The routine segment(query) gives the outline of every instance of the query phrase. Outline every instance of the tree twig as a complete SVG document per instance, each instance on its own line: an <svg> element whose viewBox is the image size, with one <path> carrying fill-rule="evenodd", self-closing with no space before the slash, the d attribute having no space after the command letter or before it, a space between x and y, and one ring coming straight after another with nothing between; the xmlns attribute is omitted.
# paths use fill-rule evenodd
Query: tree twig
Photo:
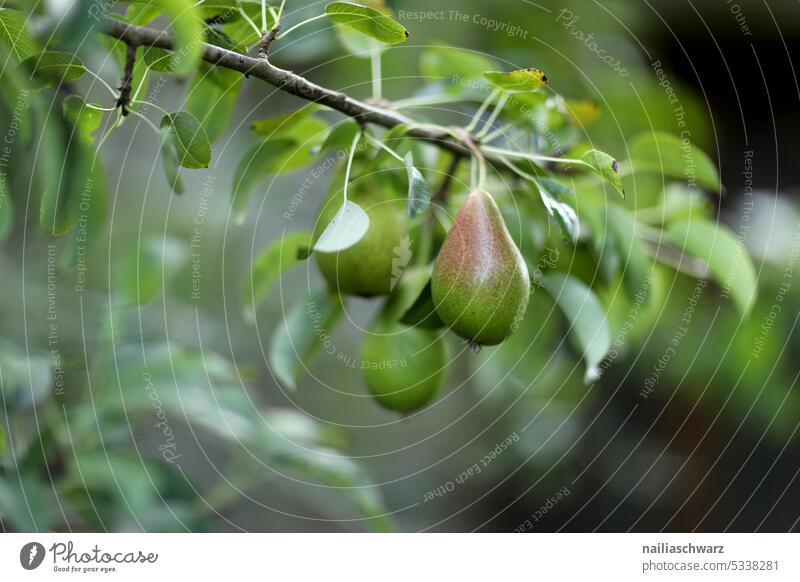
<svg viewBox="0 0 800 582"><path fill-rule="evenodd" d="M126 46L126 58L122 82L119 88L120 92L119 96L116 102L116 106L119 107L123 116L128 116L128 107L131 101L132 81L136 56L137 45L129 42Z"/></svg>
<svg viewBox="0 0 800 582"><path fill-rule="evenodd" d="M268 51L271 44L275 39L277 35L280 30L280 25L276 24L273 28L263 34L261 41L259 45L258 54L259 58L266 59L268 55Z"/></svg>

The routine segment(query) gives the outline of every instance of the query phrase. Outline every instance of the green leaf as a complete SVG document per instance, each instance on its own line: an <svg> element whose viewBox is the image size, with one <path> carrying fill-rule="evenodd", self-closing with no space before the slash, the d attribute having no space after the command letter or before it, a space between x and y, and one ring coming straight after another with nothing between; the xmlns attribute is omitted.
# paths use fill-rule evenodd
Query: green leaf
<svg viewBox="0 0 800 582"><path fill-rule="evenodd" d="M633 139L630 146L632 169L637 172L652 172L691 183L693 181L705 188L716 193L720 192L720 179L715 165L705 152L690 142L673 135L657 132L640 134Z"/></svg>
<svg viewBox="0 0 800 582"><path fill-rule="evenodd" d="M395 44L403 42L408 38L409 34L405 28L389 16L373 8L347 2L334 2L327 5L324 13L335 22L352 28L367 36L388 44Z"/></svg>
<svg viewBox="0 0 800 582"><path fill-rule="evenodd" d="M26 29L26 21L28 16L17 10L5 8L0 8L0 43L4 44L11 52L15 58L17 62L23 61L39 52L37 45Z"/></svg>
<svg viewBox="0 0 800 582"><path fill-rule="evenodd" d="M61 257L61 264L66 267L81 263L98 244L104 234L106 225L107 193L107 184L102 161L93 149L85 148L84 154L87 158L87 172L80 194L70 209L71 221L75 226ZM79 279L83 276L79 267L76 271Z"/></svg>
<svg viewBox="0 0 800 582"><path fill-rule="evenodd" d="M409 187L408 192L407 214L412 218L417 216L424 212L430 205L431 197L429 186L419 170L414 165L413 154L409 151L404 157L408 178Z"/></svg>
<svg viewBox="0 0 800 582"><path fill-rule="evenodd" d="M90 144L94 143L94 136L92 135L97 129L102 121L103 111L91 107L80 97L76 95L70 95L62 102L62 107L65 118L70 122L76 125L80 137L85 143Z"/></svg>
<svg viewBox="0 0 800 582"><path fill-rule="evenodd" d="M536 91L545 88L549 82L543 71L535 68L528 68L516 70L509 72L502 72L492 71L484 73L484 78L496 87L506 90L526 92L531 91Z"/></svg>
<svg viewBox="0 0 800 582"><path fill-rule="evenodd" d="M446 326L436 311L432 296L432 288L430 279L430 275L428 272L427 282L411 305L403 312L400 318L400 322L411 327L419 327L425 329L440 329Z"/></svg>
<svg viewBox="0 0 800 582"><path fill-rule="evenodd" d="M112 300L117 304L124 306L141 306L152 302L164 290L165 278L172 274L186 261L186 247L173 239L152 237L137 240L125 259L115 264L115 282Z"/></svg>
<svg viewBox="0 0 800 582"><path fill-rule="evenodd" d="M164 171L169 185L175 193L180 194L184 193L184 187L179 170L180 164L178 148L174 134L169 127L163 127L160 129L161 139L160 151Z"/></svg>
<svg viewBox="0 0 800 582"><path fill-rule="evenodd" d="M34 132L31 117L32 101L36 101L36 96L30 94L28 90L27 73L15 64L10 51L4 44L0 43L0 62L7 63L2 72L2 78L0 82L0 98L5 104L7 111L18 117L19 134L20 142L25 145L30 144Z"/></svg>
<svg viewBox="0 0 800 582"><path fill-rule="evenodd" d="M236 72L224 70L215 71L213 67L204 64L194 76L189 88L185 105L186 110L200 121L210 142L213 142L224 134L233 115L241 84L241 76Z"/></svg>
<svg viewBox="0 0 800 582"><path fill-rule="evenodd" d="M30 71L31 76L30 83L33 88L40 88L56 86L62 83L73 81L81 77L85 72L85 67L79 58L72 54L61 52L49 51L28 58L20 65Z"/></svg>
<svg viewBox="0 0 800 582"><path fill-rule="evenodd" d="M343 251L359 242L366 234L369 228L370 221L369 217L360 206L353 202L348 200L336 214L315 243L313 248L315 252L331 253Z"/></svg>
<svg viewBox="0 0 800 582"><path fill-rule="evenodd" d="M752 308L757 296L757 280L755 268L750 257L742 243L727 229L705 219L671 223L667 229L668 240L679 248L704 262L713 276L722 287L725 294L730 294L742 315L747 316Z"/></svg>
<svg viewBox="0 0 800 582"><path fill-rule="evenodd" d="M384 144L392 149L396 153L402 156L410 151L410 148L416 145L416 141L407 137L407 133L411 130L407 124L400 124L395 126L384 134L381 138ZM379 148L377 153L374 158L373 163L375 166L379 166L385 162L389 162L394 166L397 161L395 157L383 148ZM344 149L350 150L349 146Z"/></svg>
<svg viewBox="0 0 800 582"><path fill-rule="evenodd" d="M9 235L13 227L13 218L14 218L12 201L7 188L7 176L0 173L0 243L4 242Z"/></svg>
<svg viewBox="0 0 800 582"><path fill-rule="evenodd" d="M600 116L600 109L598 104L593 101L585 100L568 100L563 100L564 106L573 122L580 128L582 128L590 124Z"/></svg>
<svg viewBox="0 0 800 582"><path fill-rule="evenodd" d="M256 121L251 124L251 128L256 134L271 138L278 137L290 133L296 124L306 119L313 113L320 109L317 104L312 103L298 109L270 118Z"/></svg>
<svg viewBox="0 0 800 582"><path fill-rule="evenodd" d="M626 197L619 172L619 165L617 161L608 154L598 150L590 150L583 155L581 159L586 164L596 173L612 184L617 191L621 194L623 198Z"/></svg>
<svg viewBox="0 0 800 582"><path fill-rule="evenodd" d="M261 254L255 262L248 278L244 285L243 302L248 313L254 311L257 303L265 297L274 283L278 280L281 275L295 265L301 260L300 252L305 248L311 247L312 241L312 232L303 231L290 233L276 241Z"/></svg>
<svg viewBox="0 0 800 582"><path fill-rule="evenodd" d="M171 72L172 68L171 61L172 57L170 51L156 47L142 47L142 52L141 56L149 69L159 72Z"/></svg>
<svg viewBox="0 0 800 582"><path fill-rule="evenodd" d="M211 160L211 147L205 131L199 121L188 112L182 111L168 114L162 118L160 126L163 134L166 130L168 137L173 143L177 156L178 165L189 169L207 168Z"/></svg>
<svg viewBox="0 0 800 582"><path fill-rule="evenodd" d="M623 278L626 290L631 298L635 298L648 288L645 283L650 276L652 264L645 252L636 232L636 226L633 216L621 206L610 203L607 207L607 227L610 232L622 260Z"/></svg>
<svg viewBox="0 0 800 582"><path fill-rule="evenodd" d="M277 130L270 136L266 137L267 141L278 139L293 139L296 144L294 151L286 152L280 158L280 163L273 165L273 170L276 174L291 171L312 161L319 145L328 132L328 124L320 119L309 117L287 125Z"/></svg>
<svg viewBox="0 0 800 582"><path fill-rule="evenodd" d="M1 456L5 453L6 449L6 445L5 432L1 424L0 427L0 456Z"/></svg>
<svg viewBox="0 0 800 582"><path fill-rule="evenodd" d="M575 210L567 204L561 201L561 196L570 192L570 189L556 181L545 178L540 178L536 181L542 201L549 215L553 218L559 226L565 239L571 242L575 242L578 238L580 233L580 224Z"/></svg>
<svg viewBox="0 0 800 582"><path fill-rule="evenodd" d="M194 0L158 0L158 4L163 8L175 38L175 49L172 54L171 65L171 71L178 75L186 75L193 71L201 59L203 50L204 26L200 12Z"/></svg>
<svg viewBox="0 0 800 582"><path fill-rule="evenodd" d="M318 153L329 151L341 151L345 152L349 150L359 130L358 124L354 121L347 120L334 126L319 149Z"/></svg>
<svg viewBox="0 0 800 582"><path fill-rule="evenodd" d="M45 149L36 162L42 164L38 168L44 186L40 206L40 223L45 231L55 236L64 235L74 227L77 210L87 189L91 187L91 178L94 161L94 153L83 140L71 138L67 131L66 123L60 115L48 117L46 122L41 147Z"/></svg>
<svg viewBox="0 0 800 582"><path fill-rule="evenodd" d="M232 188L232 204L236 221L241 222L244 218L246 209L253 189L260 180L270 174L293 171L311 162L313 158L311 151L316 145L312 142L303 147L294 139L286 137L267 140L256 146L242 157L235 171Z"/></svg>
<svg viewBox="0 0 800 582"><path fill-rule="evenodd" d="M240 14L238 10L232 12L230 19L223 26L224 33L234 44L247 46L252 44L260 39L260 35L256 33L247 21ZM261 20L261 4L260 0L239 0L238 4L246 15L253 21L260 24ZM267 28L272 29L275 23L269 10L267 13ZM203 3L200 8L205 9L207 3Z"/></svg>
<svg viewBox="0 0 800 582"><path fill-rule="evenodd" d="M443 79L451 82L462 79L481 79L484 72L492 68L493 62L488 58L477 52L455 47L445 46L427 47L423 52L420 59L420 71L428 80Z"/></svg>
<svg viewBox="0 0 800 582"><path fill-rule="evenodd" d="M364 59L371 59L373 54L380 54L386 50L388 46L347 26L336 26L335 30L337 38L351 56ZM375 9L384 14L391 16L391 11L385 4L383 0L361 0L359 4Z"/></svg>
<svg viewBox="0 0 800 582"><path fill-rule="evenodd" d="M570 334L582 352L586 370L583 382L590 383L599 379L599 365L610 349L610 335L606 315L598 298L589 288L580 281L562 273L552 272L542 276L542 284L558 304L570 323Z"/></svg>
<svg viewBox="0 0 800 582"><path fill-rule="evenodd" d="M280 382L291 389L296 389L296 382L304 372L322 343L321 338L329 335L342 313L342 304L340 298L325 291L316 291L292 307L273 336L268 358L271 371Z"/></svg>

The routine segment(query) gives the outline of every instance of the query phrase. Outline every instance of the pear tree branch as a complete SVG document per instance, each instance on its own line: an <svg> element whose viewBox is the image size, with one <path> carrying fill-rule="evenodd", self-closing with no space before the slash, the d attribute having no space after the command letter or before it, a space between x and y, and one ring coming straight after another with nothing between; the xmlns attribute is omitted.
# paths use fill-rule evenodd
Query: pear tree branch
<svg viewBox="0 0 800 582"><path fill-rule="evenodd" d="M468 144L454 137L452 130L443 127L431 125L420 126L416 121L397 112L352 98L344 93L320 86L292 72L272 65L266 58L255 58L203 42L202 59L210 64L239 72L247 76L257 78L279 89L302 99L323 105L355 119L360 124L373 124L390 129L399 125L409 125L407 136L432 143L461 156L471 156L474 152L474 145L478 140L471 136ZM130 46L150 46L172 51L175 45L169 32L133 25L114 19L106 19L103 24L102 33L118 39ZM503 165L500 157L484 152L485 160L499 167Z"/></svg>

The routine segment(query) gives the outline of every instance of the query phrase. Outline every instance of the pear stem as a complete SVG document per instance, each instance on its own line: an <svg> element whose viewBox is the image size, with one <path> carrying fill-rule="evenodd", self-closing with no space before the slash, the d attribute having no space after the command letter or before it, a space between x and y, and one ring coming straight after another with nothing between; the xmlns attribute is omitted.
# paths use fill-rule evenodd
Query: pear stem
<svg viewBox="0 0 800 582"><path fill-rule="evenodd" d="M367 139L372 143L384 150L388 153L393 157L405 165L405 159L401 156L394 150L381 141L371 135L367 135Z"/></svg>
<svg viewBox="0 0 800 582"><path fill-rule="evenodd" d="M370 55L371 63L372 87L372 96L374 100L382 100L382 87L381 52L375 41L369 44L372 48L372 51Z"/></svg>
<svg viewBox="0 0 800 582"><path fill-rule="evenodd" d="M530 160L536 162L547 162L580 165L578 166L592 167L582 160L578 159L562 158L509 150L492 146L483 146L483 149L488 153L501 157L507 156L508 157Z"/></svg>
<svg viewBox="0 0 800 582"><path fill-rule="evenodd" d="M263 33L259 28L240 6L239 11L242 18L246 21L256 34L260 39Z"/></svg>
<svg viewBox="0 0 800 582"><path fill-rule="evenodd" d="M489 106L496 97L500 93L500 89L495 89L483 102L473 116L469 124L464 128L467 133L472 132L477 126L481 118Z"/></svg>
<svg viewBox="0 0 800 582"><path fill-rule="evenodd" d="M461 142L472 154L475 161L477 162L479 170L478 187L483 188L486 181L486 161L482 151L476 145L470 133L461 128L453 128L453 130L459 138Z"/></svg>
<svg viewBox="0 0 800 582"><path fill-rule="evenodd" d="M327 15L323 13L323 14L311 17L291 27L284 32L277 36L277 40L281 40L295 30L307 24L320 19L327 17Z"/></svg>
<svg viewBox="0 0 800 582"><path fill-rule="evenodd" d="M347 190L350 179L351 170L356 148L364 130L360 130L353 139L349 153L345 174L343 193L344 203L346 204L348 200L348 195Z"/></svg>
<svg viewBox="0 0 800 582"><path fill-rule="evenodd" d="M476 136L478 138L483 138L492 128L494 123L502 111L509 97L507 93L503 93L498 100L492 113L482 129Z"/></svg>
<svg viewBox="0 0 800 582"><path fill-rule="evenodd" d="M479 343L473 340L469 340L467 345L470 351L473 355L478 355L482 349L482 345Z"/></svg>

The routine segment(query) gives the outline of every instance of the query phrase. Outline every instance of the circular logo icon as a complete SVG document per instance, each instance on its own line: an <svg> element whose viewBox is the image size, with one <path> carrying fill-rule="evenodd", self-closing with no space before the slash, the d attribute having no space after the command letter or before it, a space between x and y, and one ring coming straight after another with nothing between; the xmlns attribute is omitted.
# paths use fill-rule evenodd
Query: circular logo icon
<svg viewBox="0 0 800 582"><path fill-rule="evenodd" d="M32 570L41 565L45 557L45 549L43 545L37 542L29 542L23 546L20 552L20 562L23 568L27 570Z"/></svg>

